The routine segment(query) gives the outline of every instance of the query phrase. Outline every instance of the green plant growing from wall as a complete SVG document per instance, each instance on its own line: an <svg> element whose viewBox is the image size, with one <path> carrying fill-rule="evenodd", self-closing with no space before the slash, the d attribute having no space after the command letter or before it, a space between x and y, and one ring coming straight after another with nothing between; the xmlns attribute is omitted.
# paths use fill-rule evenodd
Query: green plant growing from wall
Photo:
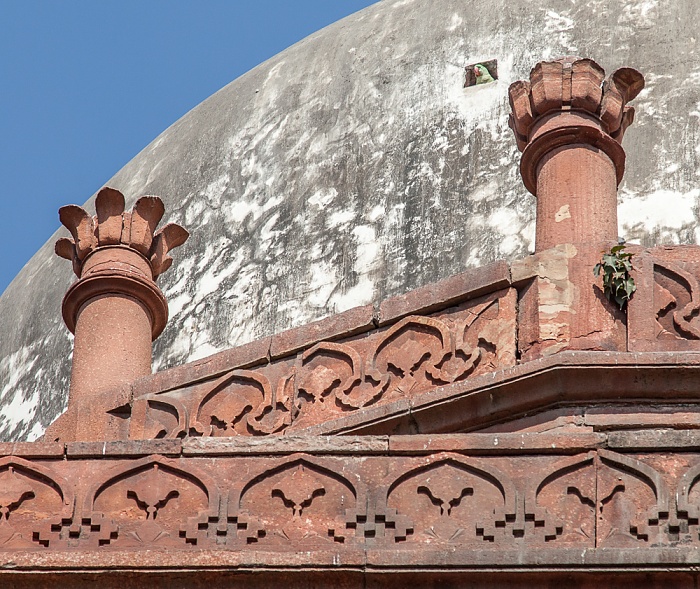
<svg viewBox="0 0 700 589"><path fill-rule="evenodd" d="M611 248L610 253L602 252L602 260L594 266L594 275L598 277L602 273L604 292L609 301L614 301L621 310L624 310L628 302L636 290L636 286L634 280L630 275L632 268L631 259L633 254L624 252L626 246L622 243Z"/></svg>

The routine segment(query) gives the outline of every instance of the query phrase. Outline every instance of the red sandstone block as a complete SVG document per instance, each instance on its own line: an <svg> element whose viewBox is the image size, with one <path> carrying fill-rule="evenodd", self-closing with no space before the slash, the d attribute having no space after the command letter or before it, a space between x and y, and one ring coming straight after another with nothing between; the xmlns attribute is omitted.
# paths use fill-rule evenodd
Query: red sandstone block
<svg viewBox="0 0 700 589"><path fill-rule="evenodd" d="M384 454L389 450L388 436L313 436L283 435L285 436L247 437L240 436L233 438L187 438L182 441L182 449L183 455L200 455L213 456L230 455L289 454L301 452L319 454Z"/></svg>
<svg viewBox="0 0 700 589"><path fill-rule="evenodd" d="M700 448L700 430L664 430L618 431L608 433L608 447L616 449L651 451L661 449L669 449L674 450L682 448L686 450Z"/></svg>
<svg viewBox="0 0 700 589"><path fill-rule="evenodd" d="M365 305L313 322L303 326L285 331L273 336L270 348L270 355L271 359L279 358L293 353L304 348L310 347L320 341L336 339L342 337L348 337L371 330L375 327L374 318L374 307L370 305Z"/></svg>
<svg viewBox="0 0 700 589"><path fill-rule="evenodd" d="M263 338L189 363L137 380L133 385L134 397L175 389L196 381L214 377L227 371L238 368L245 368L266 362L270 349L271 338Z"/></svg>
<svg viewBox="0 0 700 589"><path fill-rule="evenodd" d="M636 428L641 429L647 429L651 427L658 429L700 429L700 414L696 411L683 411L678 409L674 410L667 407L666 410L659 409L655 412L643 411L639 408L631 408L624 413L606 408L596 408L588 409L584 418L584 423L598 431L623 428L628 429Z"/></svg>
<svg viewBox="0 0 700 589"><path fill-rule="evenodd" d="M139 440L104 442L70 442L66 444L66 456L71 457L79 457L124 456L145 456L153 454L170 455L179 455L181 451L181 439L159 439L157 440Z"/></svg>
<svg viewBox="0 0 700 589"><path fill-rule="evenodd" d="M439 434L396 436L389 437L389 454L403 454L430 453L446 451L460 451L472 454L537 453L571 453L603 447L607 439L604 434L584 433L578 434L574 433L558 434L530 432L510 433L488 434L477 433L465 434Z"/></svg>
<svg viewBox="0 0 700 589"><path fill-rule="evenodd" d="M364 550L360 548L340 547L336 550L325 550L317 548L303 550L297 545L290 545L288 550L284 551L278 550L267 550L241 551L241 566L251 566L263 568L288 567L344 567L355 567L364 566L366 559ZM336 586L335 582L325 586ZM279 586L285 586L284 582Z"/></svg>
<svg viewBox="0 0 700 589"><path fill-rule="evenodd" d="M23 457L40 458L62 456L65 450L64 444L59 442L5 442L0 444L0 456L16 456Z"/></svg>
<svg viewBox="0 0 700 589"><path fill-rule="evenodd" d="M402 295L385 300L379 306L379 325L381 326L412 314L427 314L484 294L505 288L510 285L510 275L508 265L505 261L499 261L480 268L470 270L435 283L414 290Z"/></svg>
<svg viewBox="0 0 700 589"><path fill-rule="evenodd" d="M124 589L131 589L135 587L166 587L177 586L181 581L173 581L174 585L160 584L148 575L153 575L161 578L165 575L162 568L179 569L182 576L184 568L195 574L192 570L199 567L222 566L239 566L242 560L240 551L224 550L219 551L205 550L131 550L96 550L48 551L41 554L35 550L27 552L16 551L0 553L0 575L7 569L12 568L57 569L57 570L82 568L103 570L118 569L131 569L140 568L137 582L126 584L123 578L114 583L101 578L100 587L120 587ZM57 583L51 585L36 585L30 582L26 587L75 587L73 583ZM22 587L22 585L6 585L10 587ZM0 576L0 584L4 589L3 580ZM196 575L202 575L201 571L197 571Z"/></svg>

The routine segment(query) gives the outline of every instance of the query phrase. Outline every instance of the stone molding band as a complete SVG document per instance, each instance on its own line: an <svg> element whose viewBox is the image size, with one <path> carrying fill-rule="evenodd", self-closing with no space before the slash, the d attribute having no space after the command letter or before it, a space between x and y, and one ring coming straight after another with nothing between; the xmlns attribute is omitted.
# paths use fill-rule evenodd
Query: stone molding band
<svg viewBox="0 0 700 589"><path fill-rule="evenodd" d="M69 330L74 334L78 315L83 306L92 299L101 295L113 294L127 296L143 304L150 314L152 329L152 339L155 340L162 332L165 327L168 317L168 309L167 302L162 292L152 281L130 274L114 272L110 274L99 274L84 278L78 281L71 286L64 297L62 305L63 318Z"/></svg>
<svg viewBox="0 0 700 589"><path fill-rule="evenodd" d="M574 147L582 145L588 145L602 151L608 156L615 167L618 187L624 175L625 163L625 152L621 145L609 135L593 125L575 124L560 127L548 130L538 135L528 143L523 152L520 165L520 170L524 184L528 191L536 196L537 188L537 174L539 165L543 158L549 153L560 147Z"/></svg>

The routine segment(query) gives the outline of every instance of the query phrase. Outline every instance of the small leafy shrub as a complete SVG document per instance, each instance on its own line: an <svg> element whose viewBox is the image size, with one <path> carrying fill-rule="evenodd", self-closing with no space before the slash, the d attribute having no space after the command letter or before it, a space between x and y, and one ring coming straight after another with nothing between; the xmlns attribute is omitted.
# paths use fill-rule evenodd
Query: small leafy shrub
<svg viewBox="0 0 700 589"><path fill-rule="evenodd" d="M594 268L594 275L598 276L602 274L603 279L604 293L609 300L615 302L621 310L624 310L631 297L636 290L636 286L634 280L630 275L632 268L631 259L633 254L629 253L625 253L625 245L622 244L612 247L609 253L603 252L601 262L597 263Z"/></svg>

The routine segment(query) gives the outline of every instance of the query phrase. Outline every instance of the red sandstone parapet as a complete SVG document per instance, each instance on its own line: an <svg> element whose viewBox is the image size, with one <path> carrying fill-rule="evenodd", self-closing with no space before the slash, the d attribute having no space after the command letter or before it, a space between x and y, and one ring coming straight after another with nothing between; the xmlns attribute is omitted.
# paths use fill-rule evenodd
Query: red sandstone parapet
<svg viewBox="0 0 700 589"><path fill-rule="evenodd" d="M59 218L74 238L60 238L56 244L56 254L73 262L73 270L80 279L70 287L63 300L63 315L66 325L75 335L68 417L64 417L60 438L65 439L100 439L104 437L104 393L151 373L151 343L164 329L168 314L167 301L155 283L156 277L169 268L172 262L168 252L186 241L189 233L177 224L168 224L159 231L155 230L164 213L164 206L160 198L146 195L138 200L131 211L125 211L124 195L113 188L103 188L95 198L96 215L92 216L79 206L71 205L60 208Z"/></svg>
<svg viewBox="0 0 700 589"><path fill-rule="evenodd" d="M0 447L0 578L5 586L40 586L33 575L60 574L59 587L91 570L108 580L122 569L139 576L126 586L150 586L170 570L179 570L178 586L201 586L198 576L213 568L234 572L277 573L275 583L254 586L289 586L288 578L314 570L325 571L324 583L303 586L352 586L338 581L344 574L431 573L447 567L465 577L488 567L492 575L521 574L523 567L570 571L624 570L628 567L683 571L698 561L698 492L700 444L688 431L647 430L572 435L568 433L456 434L443 436L285 437L255 448L246 440L165 440L103 444L66 443L64 452L38 460L22 448Z"/></svg>

